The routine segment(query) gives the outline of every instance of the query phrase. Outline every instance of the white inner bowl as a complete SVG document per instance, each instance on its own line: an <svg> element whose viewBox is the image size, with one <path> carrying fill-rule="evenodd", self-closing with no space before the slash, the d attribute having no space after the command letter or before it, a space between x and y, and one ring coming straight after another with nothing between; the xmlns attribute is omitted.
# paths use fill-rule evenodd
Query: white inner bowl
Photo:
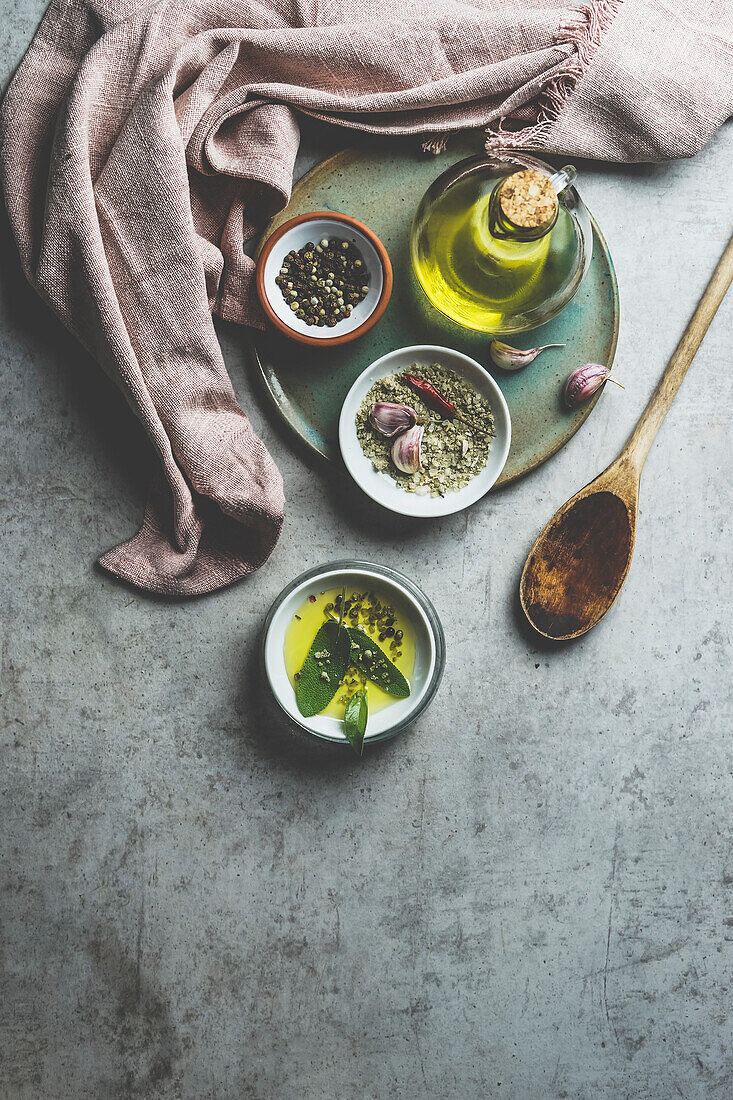
<svg viewBox="0 0 733 1100"><path fill-rule="evenodd" d="M337 564L305 579L274 606L263 642L263 655L265 675L276 701L294 723L319 738L334 742L346 742L342 719L322 714L306 718L299 712L293 687L286 672L284 656L285 635L294 615L312 593L316 595L330 588L374 588L404 610L415 632L415 666L410 680L411 694L407 699L400 699L369 716L365 742L384 739L403 726L424 704L429 690L436 691L435 675L439 648L442 656L443 642L437 643L433 628L419 602L411 592L396 581L367 566L341 566Z"/></svg>
<svg viewBox="0 0 733 1100"><path fill-rule="evenodd" d="M373 312L379 302L384 286L384 275L380 256L370 239L356 227L339 219L322 216L299 223L284 233L274 245L264 265L264 285L269 304L278 318L292 330L317 339L328 339L349 334L361 326ZM310 241L317 245L322 238L335 239L348 242L350 249L354 249L365 264L369 277L369 290L365 298L354 307L350 316L331 327L309 326L290 309L275 281L286 255L292 250L297 251Z"/></svg>
<svg viewBox="0 0 733 1100"><path fill-rule="evenodd" d="M472 358L452 349L431 345L415 345L390 352L374 362L358 377L347 395L342 407L339 424L339 443L344 462L353 479L366 494L387 509L405 515L419 517L435 517L455 513L474 503L488 492L502 472L508 455L511 441L511 424L509 411L501 390L491 375ZM416 364L415 373L419 374L419 367L435 363L451 369L472 384L477 391L489 401L493 413L495 434L486 466L462 489L447 493L445 497L422 496L407 491L385 472L376 470L371 461L364 453L357 436L355 418L364 399L374 383L391 374L404 372Z"/></svg>

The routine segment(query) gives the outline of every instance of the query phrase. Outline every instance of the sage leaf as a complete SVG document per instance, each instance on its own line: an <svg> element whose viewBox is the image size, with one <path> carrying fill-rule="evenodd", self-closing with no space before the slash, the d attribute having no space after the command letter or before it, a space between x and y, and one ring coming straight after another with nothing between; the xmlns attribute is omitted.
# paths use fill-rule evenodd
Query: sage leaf
<svg viewBox="0 0 733 1100"><path fill-rule="evenodd" d="M407 698L410 694L410 685L402 673L373 639L367 633L356 627L348 627L348 632L351 642L350 662L371 680L389 694L399 698Z"/></svg>
<svg viewBox="0 0 733 1100"><path fill-rule="evenodd" d="M368 717L368 706L366 689L362 687L349 698L346 704L344 716L344 732L347 739L353 748L359 755L363 755L363 746Z"/></svg>
<svg viewBox="0 0 733 1100"><path fill-rule="evenodd" d="M351 644L347 630L340 630L336 620L330 620L321 626L316 635L297 678L295 687L296 701L301 714L305 717L311 717L322 712L331 701L344 678L349 664Z"/></svg>

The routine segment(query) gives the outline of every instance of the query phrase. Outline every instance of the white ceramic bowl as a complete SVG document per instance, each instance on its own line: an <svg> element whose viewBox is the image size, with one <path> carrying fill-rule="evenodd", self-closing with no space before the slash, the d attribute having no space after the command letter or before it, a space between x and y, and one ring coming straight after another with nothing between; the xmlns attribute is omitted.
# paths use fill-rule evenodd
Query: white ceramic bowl
<svg viewBox="0 0 733 1100"><path fill-rule="evenodd" d="M364 745L393 737L422 713L432 700L439 686L445 663L445 644L442 626L435 610L425 594L408 578L389 568L358 561L343 561L321 566L302 574L281 592L267 615L261 638L261 669L273 698L292 729L324 741L347 745L341 719L323 714L305 719L298 710L294 690L287 675L284 658L284 643L286 631L295 614L309 596L334 587L376 588L398 603L409 617L415 631L416 655L410 695L369 716Z"/></svg>
<svg viewBox="0 0 733 1100"><path fill-rule="evenodd" d="M415 345L390 352L374 362L356 379L343 404L339 424L339 443L344 462L353 479L367 495L389 510L405 515L419 517L436 517L455 513L474 503L488 492L501 474L508 456L511 440L511 424L509 411L501 390L490 374L472 358L452 349L431 345ZM494 418L495 433L487 464L463 489L447 493L445 497L420 496L404 489L386 473L378 471L363 451L357 436L355 418L364 398L374 383L388 375L408 370L414 365L428 365L439 363L464 377L490 402Z"/></svg>
<svg viewBox="0 0 733 1100"><path fill-rule="evenodd" d="M358 338L376 323L384 312L390 298L393 282L392 268L386 249L369 228L349 215L336 212L319 212L304 214L289 220L272 233L263 246L257 261L256 285L261 304L271 323L290 338L311 345L338 345ZM275 281L286 255L292 250L297 251L309 242L316 244L323 238L349 242L350 247L359 253L368 273L368 293L354 308L351 315L332 327L309 326L291 310Z"/></svg>

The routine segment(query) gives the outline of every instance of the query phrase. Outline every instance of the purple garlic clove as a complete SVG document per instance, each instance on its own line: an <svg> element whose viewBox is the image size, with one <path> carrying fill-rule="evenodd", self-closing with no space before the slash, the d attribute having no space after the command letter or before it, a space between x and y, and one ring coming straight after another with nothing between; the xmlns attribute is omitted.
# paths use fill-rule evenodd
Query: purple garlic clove
<svg viewBox="0 0 733 1100"><path fill-rule="evenodd" d="M417 418L415 410L406 405L387 402L376 402L369 413L369 420L373 428L386 438L391 438L399 433L407 431L415 425Z"/></svg>
<svg viewBox="0 0 733 1100"><path fill-rule="evenodd" d="M408 474L414 474L420 469L421 461L421 445L424 429L423 425L415 425L397 438L393 444L391 453L394 464L401 472Z"/></svg>
<svg viewBox="0 0 733 1100"><path fill-rule="evenodd" d="M609 380L622 387L616 380L610 377L610 369L600 364L588 363L571 373L566 380L564 387L564 400L568 409L573 409L593 396L604 383Z"/></svg>
<svg viewBox="0 0 733 1100"><path fill-rule="evenodd" d="M492 339L489 347L490 355L495 365L506 371L516 371L531 363L539 354L549 348L564 347L566 344L550 344L525 350L518 349L496 339Z"/></svg>

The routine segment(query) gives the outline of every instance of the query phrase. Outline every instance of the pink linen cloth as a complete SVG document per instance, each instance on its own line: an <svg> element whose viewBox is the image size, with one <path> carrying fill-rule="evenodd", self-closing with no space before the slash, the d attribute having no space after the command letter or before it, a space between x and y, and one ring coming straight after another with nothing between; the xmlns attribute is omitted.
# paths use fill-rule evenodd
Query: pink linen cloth
<svg viewBox="0 0 733 1100"><path fill-rule="evenodd" d="M489 149L516 147L634 162L695 154L733 110L733 6L725 0L592 0L574 9L494 0L369 0L53 0L3 102L0 118L0 159L5 200L27 278L118 384L155 446L163 471L137 536L100 558L106 570L144 589L181 596L211 591L251 572L265 561L277 541L284 514L281 476L237 403L223 360L210 314L249 325L262 324L252 291L253 265L242 246L288 200L299 138L298 111L363 131L425 135L426 148L438 151L450 129L486 126Z"/></svg>

